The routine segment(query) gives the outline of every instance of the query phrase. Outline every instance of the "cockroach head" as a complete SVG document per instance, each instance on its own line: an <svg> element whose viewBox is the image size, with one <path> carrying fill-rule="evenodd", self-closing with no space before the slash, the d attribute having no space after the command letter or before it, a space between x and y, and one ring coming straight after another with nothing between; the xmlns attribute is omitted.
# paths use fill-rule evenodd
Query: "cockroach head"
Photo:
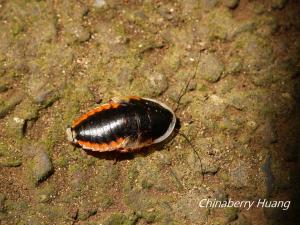
<svg viewBox="0 0 300 225"><path fill-rule="evenodd" d="M69 142L76 144L77 142L76 137L75 139L75 134L72 130L71 127L68 127L66 131L67 139Z"/></svg>

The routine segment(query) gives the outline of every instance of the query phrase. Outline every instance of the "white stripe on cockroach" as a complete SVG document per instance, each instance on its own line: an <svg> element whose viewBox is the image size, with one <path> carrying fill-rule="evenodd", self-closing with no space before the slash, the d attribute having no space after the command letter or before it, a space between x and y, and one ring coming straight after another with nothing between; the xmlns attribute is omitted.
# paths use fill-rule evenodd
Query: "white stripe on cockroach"
<svg viewBox="0 0 300 225"><path fill-rule="evenodd" d="M73 121L72 125L66 129L67 138L70 142L87 150L94 152L107 152L105 153L117 152L124 153L141 151L147 147L155 144L164 143L174 135L178 134L184 138L193 150L200 162L201 171L203 171L201 159L197 151L189 139L185 134L180 132L180 124L177 130L175 126L180 123L176 113L178 111L182 97L186 94L192 80L195 79L200 60L199 56L194 73L187 79L186 83L182 88L177 99L175 109L173 110L165 104L154 99L133 96L121 98L112 98L108 103L102 104L98 107L89 111Z"/></svg>

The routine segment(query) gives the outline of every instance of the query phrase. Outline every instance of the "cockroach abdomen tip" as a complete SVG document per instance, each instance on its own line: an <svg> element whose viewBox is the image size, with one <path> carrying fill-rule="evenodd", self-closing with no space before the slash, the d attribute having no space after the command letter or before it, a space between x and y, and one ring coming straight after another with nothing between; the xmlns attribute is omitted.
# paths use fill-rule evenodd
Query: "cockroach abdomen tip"
<svg viewBox="0 0 300 225"><path fill-rule="evenodd" d="M74 136L74 133L71 128L72 127L68 127L66 130L66 132L67 140L72 143L76 143L77 141Z"/></svg>

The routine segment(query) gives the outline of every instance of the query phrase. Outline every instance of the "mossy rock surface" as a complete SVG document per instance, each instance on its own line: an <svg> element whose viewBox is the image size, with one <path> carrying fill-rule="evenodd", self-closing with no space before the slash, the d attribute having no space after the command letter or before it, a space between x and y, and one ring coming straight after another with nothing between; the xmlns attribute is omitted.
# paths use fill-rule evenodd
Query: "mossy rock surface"
<svg viewBox="0 0 300 225"><path fill-rule="evenodd" d="M168 225L209 224L300 224L297 216L299 148L300 124L299 120L300 88L299 75L300 41L300 8L296 1L279 0L265 1L236 0L138 1L93 0L89 1L43 1L12 0L0 2L0 201L0 221L4 224L164 224ZM175 133L165 142L129 153L87 151L67 141L66 130L76 118L113 98L113 97L136 96L155 99L167 105L175 112L178 122ZM291 207L286 211L275 209L213 208L199 207L199 201L206 198L241 200L275 199L292 201ZM129 118L123 114L128 126L138 118ZM108 128L114 130L112 122Z"/></svg>

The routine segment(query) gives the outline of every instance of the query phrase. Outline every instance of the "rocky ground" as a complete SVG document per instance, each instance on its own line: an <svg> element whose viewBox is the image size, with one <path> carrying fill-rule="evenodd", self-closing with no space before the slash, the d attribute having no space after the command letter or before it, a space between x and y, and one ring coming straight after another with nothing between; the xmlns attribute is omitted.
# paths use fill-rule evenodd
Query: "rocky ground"
<svg viewBox="0 0 300 225"><path fill-rule="evenodd" d="M120 1L116 0L66 1L0 0L0 224L132 224L214 224L254 225L259 224L299 224L298 209L299 191L300 69L300 7L296 0L254 0ZM66 127L79 115L114 96L133 95L155 98L175 108L182 90L194 74L186 93L181 99L177 115L181 123L180 131L188 137L200 157L193 150L187 141L178 134L170 142L133 154L92 154L69 144L65 136ZM273 200L291 200L291 207L286 211L279 208L198 208L198 202L204 198L223 200L255 200L262 198Z"/></svg>

